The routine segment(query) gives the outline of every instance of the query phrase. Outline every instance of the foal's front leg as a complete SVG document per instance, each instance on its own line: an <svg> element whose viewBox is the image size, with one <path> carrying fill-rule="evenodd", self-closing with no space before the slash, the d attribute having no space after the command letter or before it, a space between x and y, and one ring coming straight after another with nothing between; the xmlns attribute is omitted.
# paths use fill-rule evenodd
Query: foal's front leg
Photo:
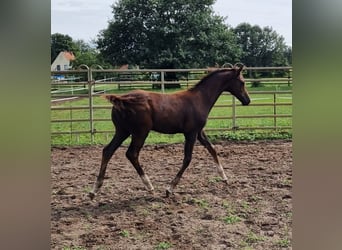
<svg viewBox="0 0 342 250"><path fill-rule="evenodd" d="M220 162L216 151L212 145L209 141L206 135L203 130L198 133L198 139L203 146L207 149L212 156L215 162L220 176L221 176L222 180L228 184L228 180L225 173L223 168Z"/></svg>

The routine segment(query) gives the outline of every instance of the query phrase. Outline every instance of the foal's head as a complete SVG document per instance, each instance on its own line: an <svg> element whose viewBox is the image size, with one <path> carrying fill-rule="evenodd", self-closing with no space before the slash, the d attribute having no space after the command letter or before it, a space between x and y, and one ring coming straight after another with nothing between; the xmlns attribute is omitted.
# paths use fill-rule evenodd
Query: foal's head
<svg viewBox="0 0 342 250"><path fill-rule="evenodd" d="M244 66L240 65L239 67L235 66L233 67L231 73L232 71L233 76L227 85L227 86L225 90L229 92L237 98L242 104L243 105L248 105L250 102L249 94L248 93L245 86L245 82L241 72Z"/></svg>

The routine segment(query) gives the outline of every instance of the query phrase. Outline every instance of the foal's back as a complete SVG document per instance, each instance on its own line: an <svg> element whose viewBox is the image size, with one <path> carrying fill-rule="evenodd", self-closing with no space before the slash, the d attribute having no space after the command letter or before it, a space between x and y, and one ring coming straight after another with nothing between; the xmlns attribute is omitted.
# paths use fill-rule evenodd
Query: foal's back
<svg viewBox="0 0 342 250"><path fill-rule="evenodd" d="M154 130L158 132L171 134L176 133L184 133L190 130L193 130L195 126L201 126L205 124L206 117L201 116L199 105L196 101L196 97L190 91L181 91L170 94L165 94L152 92L141 90L135 90L121 96L117 96L117 101L111 101L113 104L113 119L114 123L125 123L125 126L134 125L150 130Z"/></svg>

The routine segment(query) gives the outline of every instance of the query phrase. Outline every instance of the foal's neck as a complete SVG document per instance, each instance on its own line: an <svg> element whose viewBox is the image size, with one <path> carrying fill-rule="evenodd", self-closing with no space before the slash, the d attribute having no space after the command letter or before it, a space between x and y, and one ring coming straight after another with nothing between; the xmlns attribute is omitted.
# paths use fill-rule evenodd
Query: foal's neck
<svg viewBox="0 0 342 250"><path fill-rule="evenodd" d="M225 88L224 84L226 83L228 75L224 77L220 74L223 74L227 71L223 71L221 72L215 72L217 73L211 75L202 82L194 87L192 91L199 93L202 97L204 102L205 102L209 105L211 110L212 107L215 103L224 90Z"/></svg>

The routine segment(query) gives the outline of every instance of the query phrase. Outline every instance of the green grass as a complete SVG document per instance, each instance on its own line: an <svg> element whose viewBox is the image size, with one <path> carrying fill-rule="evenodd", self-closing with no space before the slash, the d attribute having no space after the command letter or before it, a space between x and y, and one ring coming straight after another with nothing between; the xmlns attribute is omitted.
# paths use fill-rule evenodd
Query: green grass
<svg viewBox="0 0 342 250"><path fill-rule="evenodd" d="M190 203L194 203L195 204L201 208L208 208L209 206L208 200L207 202L205 199L200 199L192 198L190 201Z"/></svg>
<svg viewBox="0 0 342 250"><path fill-rule="evenodd" d="M223 218L223 221L227 224L234 224L241 221L241 218L236 215L230 214Z"/></svg>
<svg viewBox="0 0 342 250"><path fill-rule="evenodd" d="M282 239L281 239L276 242L276 246L280 247L281 248L285 248L290 246L291 244L290 240L288 238L284 238Z"/></svg>
<svg viewBox="0 0 342 250"><path fill-rule="evenodd" d="M234 125L238 128L261 127L274 126L274 118L236 118L235 125L232 119L225 118L215 119L208 119L205 129L209 137L212 141L219 140L248 140L271 139L287 139L292 137L292 129L280 129L284 126L292 126L292 117L285 118L276 118L277 130L252 129L231 131ZM292 88L285 85L268 85L257 88L248 88L251 93L250 96L252 101L250 106L236 106L235 116L254 115L262 115L283 114L292 115L292 106L278 106L275 108L272 106L252 106L254 104L273 104L273 94L261 94L257 91L289 90ZM51 122L51 132L72 131L82 131L86 133L78 134L51 135L51 141L52 145L86 145L91 144L90 125L90 121L80 122L72 122ZM106 106L109 108L101 109L94 109L93 114L94 119L108 119L108 121L95 121L94 124L95 131L110 131L107 133L95 133L94 138L94 143L103 145L108 143L111 139L114 133L114 127L110 120L111 110L111 105L103 98L99 96L93 98L93 106ZM78 109L76 110L51 110L51 120L63 119L67 120L74 119L89 119L90 115L88 109ZM146 144L155 144L180 143L184 141L183 134L170 135L157 133L152 131L146 140ZM216 117L230 117L234 115L231 107L220 107L214 106L209 115L209 118ZM86 108L89 104L87 97L79 100L65 102L55 106L62 107L82 107ZM276 94L276 103L292 103L292 94ZM232 105L232 96L224 94L220 96L216 104L219 105ZM113 89L113 85L102 85L102 89L106 88L107 92L124 93L128 91L127 89ZM178 91L180 89L166 89L166 92ZM226 129L219 131L210 131L210 129L217 129ZM130 141L129 137L124 143L127 145ZM159 89L154 91L160 92ZM236 101L237 105L240 102Z"/></svg>
<svg viewBox="0 0 342 250"><path fill-rule="evenodd" d="M264 237L256 234L254 232L250 231L245 237L245 242L250 243L248 244L252 244L260 241L264 241Z"/></svg>
<svg viewBox="0 0 342 250"><path fill-rule="evenodd" d="M119 234L123 237L129 237L130 235L129 231L127 230L121 230Z"/></svg>
<svg viewBox="0 0 342 250"><path fill-rule="evenodd" d="M254 232L250 231L244 237L244 238L240 243L240 247L244 247L241 249L254 249L250 246L253 244L262 241L266 240L265 239L263 236L255 234Z"/></svg>
<svg viewBox="0 0 342 250"><path fill-rule="evenodd" d="M157 250L170 249L168 248L172 247L172 244L168 242L161 242L154 248Z"/></svg>
<svg viewBox="0 0 342 250"><path fill-rule="evenodd" d="M63 247L62 250L86 250L86 248L75 246L71 247Z"/></svg>

